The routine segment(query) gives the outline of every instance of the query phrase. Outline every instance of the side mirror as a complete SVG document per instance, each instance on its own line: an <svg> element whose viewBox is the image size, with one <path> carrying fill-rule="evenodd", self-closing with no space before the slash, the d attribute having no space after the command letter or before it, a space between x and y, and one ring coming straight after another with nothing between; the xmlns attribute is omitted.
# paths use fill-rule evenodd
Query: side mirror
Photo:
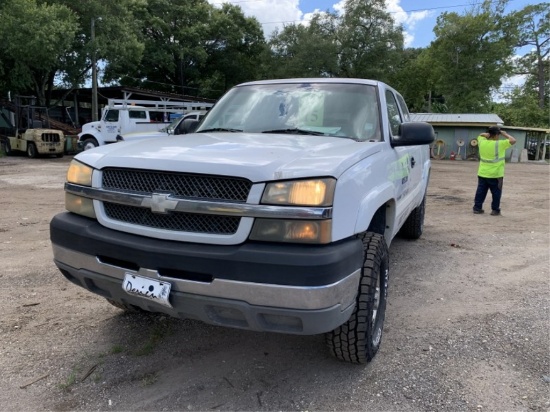
<svg viewBox="0 0 550 412"><path fill-rule="evenodd" d="M435 139L435 133L432 125L424 122L411 122L407 123L401 123L399 130L399 136L391 136L391 146L394 147L403 146L424 145L431 144Z"/></svg>
<svg viewBox="0 0 550 412"><path fill-rule="evenodd" d="M179 124L177 128L174 132L174 134L184 134L193 133L197 128L199 124L199 121L194 119L185 119Z"/></svg>

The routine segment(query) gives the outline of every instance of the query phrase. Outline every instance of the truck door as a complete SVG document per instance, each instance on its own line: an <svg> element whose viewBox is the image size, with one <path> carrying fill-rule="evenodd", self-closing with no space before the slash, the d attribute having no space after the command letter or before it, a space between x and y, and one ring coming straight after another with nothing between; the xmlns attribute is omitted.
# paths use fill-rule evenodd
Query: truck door
<svg viewBox="0 0 550 412"><path fill-rule="evenodd" d="M398 225L401 225L415 206L416 197L421 188L423 163L425 159L422 150L422 146L393 147L394 157L394 161L389 167L389 175L394 184L396 193L397 205L397 217ZM396 137L399 133L399 129L402 122L409 121L409 113L401 96L395 94L390 90L386 90L386 106L390 129L390 133Z"/></svg>
<svg viewBox="0 0 550 412"><path fill-rule="evenodd" d="M105 143L116 142L116 137L120 132L120 110L116 109L109 109L105 111L103 118L103 122L104 130L100 131L104 139Z"/></svg>

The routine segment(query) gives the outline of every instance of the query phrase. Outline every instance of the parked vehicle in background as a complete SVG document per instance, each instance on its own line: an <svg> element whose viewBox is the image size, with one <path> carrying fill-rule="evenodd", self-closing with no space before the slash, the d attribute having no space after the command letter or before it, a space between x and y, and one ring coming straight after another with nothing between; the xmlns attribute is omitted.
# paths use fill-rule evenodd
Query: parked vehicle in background
<svg viewBox="0 0 550 412"><path fill-rule="evenodd" d="M147 139L163 137L171 135L180 135L186 133L183 126L185 120L192 120L201 121L204 116L206 115L207 111L198 111L196 112L191 112L174 119L171 123L158 131L148 132L129 133L118 137L118 141L125 142L130 142Z"/></svg>
<svg viewBox="0 0 550 412"><path fill-rule="evenodd" d="M85 150L120 141L120 136L131 133L141 133L156 132L169 124L168 118L170 113L179 113L184 114L190 111L205 110L211 107L214 103L188 102L177 102L109 99L109 103L102 111L101 120L83 125L82 130L78 135L78 145L80 149Z"/></svg>
<svg viewBox="0 0 550 412"><path fill-rule="evenodd" d="M431 167L429 149L435 135L432 125L412 122L403 98L396 90L381 82L371 80L325 78L260 81L237 85L224 96L202 121L184 120L193 132L178 140L170 136L103 147L76 155L69 168L65 186L67 211L54 217L49 225L55 263L68 280L103 297L122 310L161 312L176 317L189 317L222 326L261 331L304 335L324 334L331 354L344 361L363 364L373 359L381 343L390 273L388 248L396 234L415 240L422 235L427 190Z"/></svg>
<svg viewBox="0 0 550 412"><path fill-rule="evenodd" d="M59 130L51 129L47 108L40 106L34 104L36 98L31 96L16 96L13 108L14 127L6 130L4 134L0 136L0 143L5 154L9 156L18 152L26 153L28 157L33 158L44 155L54 155L57 157L63 157L65 148L65 137L63 132Z"/></svg>

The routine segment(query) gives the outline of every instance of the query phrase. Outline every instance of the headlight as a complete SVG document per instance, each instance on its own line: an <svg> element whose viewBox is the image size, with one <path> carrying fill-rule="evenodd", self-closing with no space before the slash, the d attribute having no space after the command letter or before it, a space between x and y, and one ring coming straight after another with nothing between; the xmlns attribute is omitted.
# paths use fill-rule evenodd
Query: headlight
<svg viewBox="0 0 550 412"><path fill-rule="evenodd" d="M279 242L305 243L314 244L325 244L331 241L332 220L318 220L314 221L298 220L257 219L256 219L250 237L251 240Z"/></svg>
<svg viewBox="0 0 550 412"><path fill-rule="evenodd" d="M67 181L70 183L78 184L86 186L91 186L92 182L92 175L93 169L86 165L75 160L72 160L70 164L67 174Z"/></svg>
<svg viewBox="0 0 550 412"><path fill-rule="evenodd" d="M68 193L65 193L65 206L68 211L81 215L95 219L96 217L93 205L93 199L87 198Z"/></svg>
<svg viewBox="0 0 550 412"><path fill-rule="evenodd" d="M65 206L68 211L91 218L96 218L93 205L93 201L92 199L76 195L69 193L65 193ZM86 186L91 186L92 182L92 176L93 168L83 164L73 159L70 164L67 174L67 181L70 183Z"/></svg>
<svg viewBox="0 0 550 412"><path fill-rule="evenodd" d="M333 204L334 191L336 180L331 178L323 178L321 179L305 180L287 181L283 182L269 183L264 191L261 202L263 204L288 205L313 206L329 206Z"/></svg>
<svg viewBox="0 0 550 412"><path fill-rule="evenodd" d="M330 243L332 236L332 220L271 219L256 218L250 236L251 240L263 241L320 244ZM276 182L267 184L261 200L261 204L313 207L330 207L333 203L336 180L332 178L312 179Z"/></svg>

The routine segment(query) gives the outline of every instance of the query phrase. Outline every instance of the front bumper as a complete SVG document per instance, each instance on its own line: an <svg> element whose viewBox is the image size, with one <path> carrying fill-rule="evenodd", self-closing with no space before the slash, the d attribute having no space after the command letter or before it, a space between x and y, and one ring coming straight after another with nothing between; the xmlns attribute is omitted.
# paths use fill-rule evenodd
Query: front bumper
<svg viewBox="0 0 550 412"><path fill-rule="evenodd" d="M120 302L136 306L148 311L165 313L175 317L198 319L211 324L254 330L301 334L316 334L330 331L348 320L354 308L359 282L362 253L362 245L358 238L323 246L246 243L234 246L206 245L160 240L119 232L103 227L93 220L69 213L61 213L53 218L50 225L55 264L70 281L99 295ZM126 293L121 287L126 272L172 283L170 298L171 308Z"/></svg>

